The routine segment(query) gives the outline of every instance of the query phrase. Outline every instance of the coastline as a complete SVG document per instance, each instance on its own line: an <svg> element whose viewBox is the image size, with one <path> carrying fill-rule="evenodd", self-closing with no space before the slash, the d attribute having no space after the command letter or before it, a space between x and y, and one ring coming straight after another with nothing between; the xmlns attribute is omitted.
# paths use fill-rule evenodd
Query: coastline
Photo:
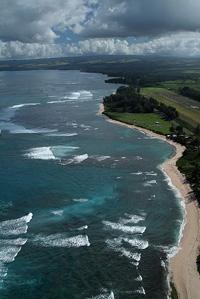
<svg viewBox="0 0 200 299"><path fill-rule="evenodd" d="M190 185L186 181L184 176L178 169L176 165L177 160L181 157L185 149L185 147L180 144L168 139L164 136L134 125L130 125L111 119L106 116L108 122L109 122L137 130L149 136L160 139L172 145L175 149L175 154L161 165L161 169L170 179L174 187L178 189L182 197L185 208L185 224L180 242L178 245L179 249L175 256L171 257L169 263L170 280L176 289L179 299L199 299L200 276L197 270L196 261L200 245L200 238L199 234L200 230L200 218L199 209L196 201L191 200L190 193L192 191ZM97 115L102 115L104 108L103 104L100 104Z"/></svg>

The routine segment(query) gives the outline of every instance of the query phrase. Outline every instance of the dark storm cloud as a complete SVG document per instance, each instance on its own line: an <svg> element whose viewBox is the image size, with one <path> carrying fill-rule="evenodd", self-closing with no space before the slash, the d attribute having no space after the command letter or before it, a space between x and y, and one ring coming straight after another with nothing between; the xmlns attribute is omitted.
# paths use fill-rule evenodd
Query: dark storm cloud
<svg viewBox="0 0 200 299"><path fill-rule="evenodd" d="M83 33L84 36L91 37L106 37L149 36L161 34L169 32L184 31L195 31L200 29L200 0L126 0L122 1L116 0L102 0L99 4L99 6L95 13L94 17L89 20L85 26Z"/></svg>

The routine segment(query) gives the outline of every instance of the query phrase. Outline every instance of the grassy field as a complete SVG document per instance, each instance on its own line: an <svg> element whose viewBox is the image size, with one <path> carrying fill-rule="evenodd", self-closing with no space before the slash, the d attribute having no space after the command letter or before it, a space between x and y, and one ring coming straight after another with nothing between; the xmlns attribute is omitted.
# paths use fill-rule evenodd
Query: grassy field
<svg viewBox="0 0 200 299"><path fill-rule="evenodd" d="M198 80L176 80L172 81L168 81L162 82L159 84L159 86L164 88L170 90L177 92L178 92L180 88L182 88L186 86L198 91L200 91L200 81Z"/></svg>
<svg viewBox="0 0 200 299"><path fill-rule="evenodd" d="M164 89L166 88L154 87L148 87L142 89L142 94L148 97L152 97L165 104L168 105L175 107L179 113L179 117L182 121L187 123L188 124L193 127L196 127L199 123L200 125L200 102L195 101L186 97L184 97L170 90Z"/></svg>
<svg viewBox="0 0 200 299"><path fill-rule="evenodd" d="M162 119L160 115L155 113L125 113L107 112L106 115L110 117L112 119L129 124L133 124L140 127L151 130L152 131L163 135L168 134L169 134L171 125L171 122Z"/></svg>

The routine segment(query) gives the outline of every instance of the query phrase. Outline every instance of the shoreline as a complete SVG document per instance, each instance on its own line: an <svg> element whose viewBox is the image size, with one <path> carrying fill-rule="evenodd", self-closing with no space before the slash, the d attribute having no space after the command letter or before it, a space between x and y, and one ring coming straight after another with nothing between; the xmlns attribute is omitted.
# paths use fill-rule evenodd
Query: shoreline
<svg viewBox="0 0 200 299"><path fill-rule="evenodd" d="M192 190L190 186L186 181L184 176L178 169L176 165L177 160L182 157L185 147L180 144L168 139L164 136L153 132L149 130L115 120L113 120L106 116L108 122L130 128L136 130L149 136L157 138L166 142L173 146L175 150L175 154L159 166L166 176L167 175L176 189L180 192L185 209L184 226L179 244L178 245L178 250L175 256L171 257L169 263L170 280L176 289L179 299L199 299L200 276L197 270L196 260L197 258L200 245L200 238L199 234L200 230L200 217L198 205L196 201L191 199L190 194ZM104 107L101 103L97 115L102 115L104 111Z"/></svg>

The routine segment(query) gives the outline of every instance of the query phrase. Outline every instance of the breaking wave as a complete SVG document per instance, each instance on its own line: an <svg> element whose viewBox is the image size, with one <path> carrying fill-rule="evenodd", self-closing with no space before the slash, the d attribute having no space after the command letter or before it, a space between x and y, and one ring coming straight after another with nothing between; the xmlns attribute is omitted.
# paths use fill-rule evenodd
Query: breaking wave
<svg viewBox="0 0 200 299"><path fill-rule="evenodd" d="M146 228L145 226L129 226L118 223L116 223L108 221L103 221L104 225L113 229L114 230L118 230L126 233L137 234L143 234L145 232Z"/></svg>
<svg viewBox="0 0 200 299"><path fill-rule="evenodd" d="M92 92L84 90L81 91L73 92L69 95L65 97L69 98L68 99L74 100L78 100L78 99L82 100L90 98L94 97L93 96Z"/></svg>
<svg viewBox="0 0 200 299"><path fill-rule="evenodd" d="M45 235L39 235L34 238L33 241L36 245L46 247L65 247L69 248L73 247L77 248L79 247L90 246L90 244L89 239L87 235L79 235L71 237L67 237L66 234L62 233L58 234L52 234L47 236Z"/></svg>
<svg viewBox="0 0 200 299"><path fill-rule="evenodd" d="M79 134L77 133L51 133L47 134L47 136L54 137L71 137L76 136Z"/></svg>
<svg viewBox="0 0 200 299"><path fill-rule="evenodd" d="M56 216L62 216L64 212L64 210L56 210L52 211L52 215L53 214Z"/></svg>
<svg viewBox="0 0 200 299"><path fill-rule="evenodd" d="M122 218L120 219L120 223L123 224L134 223L132 224L140 222L145 220L145 217L144 216L136 215L132 215L126 214L124 215L128 218Z"/></svg>
<svg viewBox="0 0 200 299"><path fill-rule="evenodd" d="M15 109L16 110L26 106L33 106L40 105L40 103L22 103L24 104L20 104L14 105L8 108L9 109Z"/></svg>
<svg viewBox="0 0 200 299"><path fill-rule="evenodd" d="M35 148L29 149L31 150L27 153L23 155L31 159L50 160L55 160L57 159L54 155L51 149L51 147L40 147L39 148Z"/></svg>
<svg viewBox="0 0 200 299"><path fill-rule="evenodd" d="M76 199L76 198L72 200L75 202L79 202L84 203L82 202L87 202L89 200L86 198L80 198Z"/></svg>
<svg viewBox="0 0 200 299"><path fill-rule="evenodd" d="M73 164L77 164L81 163L85 160L87 160L89 156L87 155L89 154L82 154L84 155L79 155L75 156L71 159L68 160L68 161L61 163L64 165Z"/></svg>
<svg viewBox="0 0 200 299"><path fill-rule="evenodd" d="M138 264L141 258L141 253L133 252L132 252L129 250L128 250L122 246L120 246L121 242L121 240L113 239L115 240L106 240L106 244L107 244L109 248L118 253L120 253L120 255L125 257L132 261L134 265L138 266Z"/></svg>
<svg viewBox="0 0 200 299"><path fill-rule="evenodd" d="M60 159L73 151L77 149L79 149L79 147L67 146L51 146L47 147L43 147L33 148L31 149L26 153L23 155L31 159L50 160L56 160Z"/></svg>
<svg viewBox="0 0 200 299"><path fill-rule="evenodd" d="M146 187L151 187L156 184L157 184L157 181L155 180L150 180L152 181L148 181L143 184L145 188Z"/></svg>
<svg viewBox="0 0 200 299"><path fill-rule="evenodd" d="M148 245L148 241L147 241L137 238L130 239L125 237L118 237L120 238L115 238L111 240L107 240L108 244L115 246L124 245L122 244L126 243L140 250L144 250L144 249L148 248L149 244Z"/></svg>
<svg viewBox="0 0 200 299"><path fill-rule="evenodd" d="M87 298L90 299L115 299L115 297L113 291L112 291L109 293L101 294L91 298Z"/></svg>
<svg viewBox="0 0 200 299"><path fill-rule="evenodd" d="M143 279L141 275L140 275L134 280L138 281L142 281Z"/></svg>
<svg viewBox="0 0 200 299"><path fill-rule="evenodd" d="M7 220L0 223L0 235L16 235L23 234L27 232L28 227L27 222L28 224L31 220L34 214L30 213L29 214L20 218L12 220Z"/></svg>
<svg viewBox="0 0 200 299"><path fill-rule="evenodd" d="M27 240L26 238L21 238L21 237L10 239L12 238L6 239L5 236L7 236L12 237L27 233L28 228L28 224L31 220L34 214L30 213L18 219L7 220L0 223L0 234L3 238L4 239L0 239L0 281L2 284L4 279L7 275L7 270L8 272L7 264L13 262L20 251L22 247L22 246L26 244Z"/></svg>
<svg viewBox="0 0 200 299"><path fill-rule="evenodd" d="M142 287L139 288L134 292L140 294L144 294L145 296L146 293L144 288Z"/></svg>

